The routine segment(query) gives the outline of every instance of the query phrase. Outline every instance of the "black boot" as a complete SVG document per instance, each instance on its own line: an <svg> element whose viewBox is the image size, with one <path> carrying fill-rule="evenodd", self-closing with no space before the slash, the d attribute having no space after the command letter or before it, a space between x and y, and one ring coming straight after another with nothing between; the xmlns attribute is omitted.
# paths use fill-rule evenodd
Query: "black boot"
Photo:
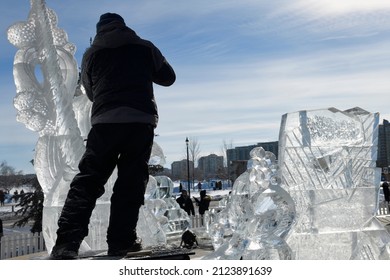
<svg viewBox="0 0 390 280"><path fill-rule="evenodd" d="M69 242L59 245L55 245L53 248L49 258L52 260L70 260L77 259L78 257L78 251L81 243L79 242Z"/></svg>
<svg viewBox="0 0 390 280"><path fill-rule="evenodd" d="M131 245L126 248L119 248L113 245L109 246L108 253L106 253L110 256L126 256L128 252L137 252L142 250L142 246L141 241L140 239L136 239Z"/></svg>

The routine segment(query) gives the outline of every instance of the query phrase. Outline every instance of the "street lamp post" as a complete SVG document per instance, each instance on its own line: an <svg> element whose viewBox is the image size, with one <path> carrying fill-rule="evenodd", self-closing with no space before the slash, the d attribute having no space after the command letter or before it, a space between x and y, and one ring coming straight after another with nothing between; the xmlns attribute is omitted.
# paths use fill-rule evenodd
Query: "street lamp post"
<svg viewBox="0 0 390 280"><path fill-rule="evenodd" d="M190 170L189 165L190 167L189 162L189 140L187 136L185 142L186 142L187 158L187 171L188 187L188 195L190 198Z"/></svg>

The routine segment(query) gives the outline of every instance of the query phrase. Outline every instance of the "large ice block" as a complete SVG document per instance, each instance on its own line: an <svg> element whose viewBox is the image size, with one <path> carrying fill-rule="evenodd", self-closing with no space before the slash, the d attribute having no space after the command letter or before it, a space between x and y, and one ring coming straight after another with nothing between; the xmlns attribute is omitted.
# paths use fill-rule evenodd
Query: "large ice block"
<svg viewBox="0 0 390 280"><path fill-rule="evenodd" d="M389 234L375 218L378 202L378 191L380 184L380 171L376 167L377 141L379 114L367 112L359 108L343 111L333 108L308 111L301 111L283 115L279 138L279 164L283 188L287 190L293 199L297 212L296 220L287 240L292 250L294 259L389 259Z"/></svg>

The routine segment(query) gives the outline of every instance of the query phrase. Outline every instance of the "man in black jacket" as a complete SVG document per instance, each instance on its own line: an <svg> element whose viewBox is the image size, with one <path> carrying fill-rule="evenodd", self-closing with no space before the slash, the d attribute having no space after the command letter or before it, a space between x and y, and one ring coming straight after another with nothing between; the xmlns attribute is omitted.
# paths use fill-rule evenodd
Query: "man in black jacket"
<svg viewBox="0 0 390 280"><path fill-rule="evenodd" d="M193 203L186 190L182 190L181 193L181 194L176 200L176 201L180 206L182 209L186 211L188 215L195 215L195 213Z"/></svg>
<svg viewBox="0 0 390 280"><path fill-rule="evenodd" d="M3 229L3 222L1 218L0 221L0 241L1 239L2 238L4 234Z"/></svg>
<svg viewBox="0 0 390 280"><path fill-rule="evenodd" d="M115 168L118 168L118 177L114 185L111 200L110 217L107 232L108 255L125 255L130 251L142 250L142 246L137 240L136 231L139 209L144 203L144 194L149 177L148 164L153 143L154 131L158 121L158 114L153 92L153 83L164 86L172 85L176 78L174 71L159 50L151 42L141 39L132 29L128 28L120 15L112 13L101 14L97 27L97 33L91 47L85 51L82 62L81 77L88 98L93 102L91 118L92 128L88 136L86 150L79 164L79 172L73 180L58 223L57 238L51 254L51 259L69 259L76 258L83 238L88 235L88 224L97 199L104 193L104 186Z"/></svg>
<svg viewBox="0 0 390 280"><path fill-rule="evenodd" d="M202 217L204 215L205 211L208 211L209 209L210 202L211 200L210 196L206 195L206 190L201 190L200 193L200 201L198 198L194 197L194 199L199 207L199 213Z"/></svg>

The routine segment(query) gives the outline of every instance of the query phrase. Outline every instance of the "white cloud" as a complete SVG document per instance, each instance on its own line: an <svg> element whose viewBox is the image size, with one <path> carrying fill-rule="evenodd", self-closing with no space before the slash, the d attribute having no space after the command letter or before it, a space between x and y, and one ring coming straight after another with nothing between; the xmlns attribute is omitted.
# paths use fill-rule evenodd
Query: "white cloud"
<svg viewBox="0 0 390 280"><path fill-rule="evenodd" d="M369 0L371 1L363 0L306 0L298 0L300 1L295 1L297 6L302 8L306 12L310 12L314 14L336 15L339 16L345 14L353 13L358 12L364 12L364 13L377 11L390 10L390 2L382 0Z"/></svg>
<svg viewBox="0 0 390 280"><path fill-rule="evenodd" d="M181 69L180 73L185 76L185 81L161 92L156 88L156 93L159 104L161 121L158 130L161 136L160 141L167 146L178 138L184 138L189 135L207 139L208 146L219 146L223 139L229 139L247 145L259 142L277 140L281 116L286 113L304 110L334 107L343 110L358 106L371 112L380 112L382 119L389 115L387 97L390 90L390 68L390 41L361 46L333 48L306 53L277 57L273 56L268 59L264 57L254 58L250 61L243 61L233 64L192 66L190 70ZM167 153L176 153L168 147Z"/></svg>
<svg viewBox="0 0 390 280"><path fill-rule="evenodd" d="M370 1L358 0L310 0L284 1L275 2L275 7L265 10L257 16L251 15L250 20L242 22L240 30L243 34L261 35L273 38L285 38L292 42L297 41L301 42L304 41L332 39L344 39L373 36L380 33L387 33L390 27L390 2L379 0Z"/></svg>

